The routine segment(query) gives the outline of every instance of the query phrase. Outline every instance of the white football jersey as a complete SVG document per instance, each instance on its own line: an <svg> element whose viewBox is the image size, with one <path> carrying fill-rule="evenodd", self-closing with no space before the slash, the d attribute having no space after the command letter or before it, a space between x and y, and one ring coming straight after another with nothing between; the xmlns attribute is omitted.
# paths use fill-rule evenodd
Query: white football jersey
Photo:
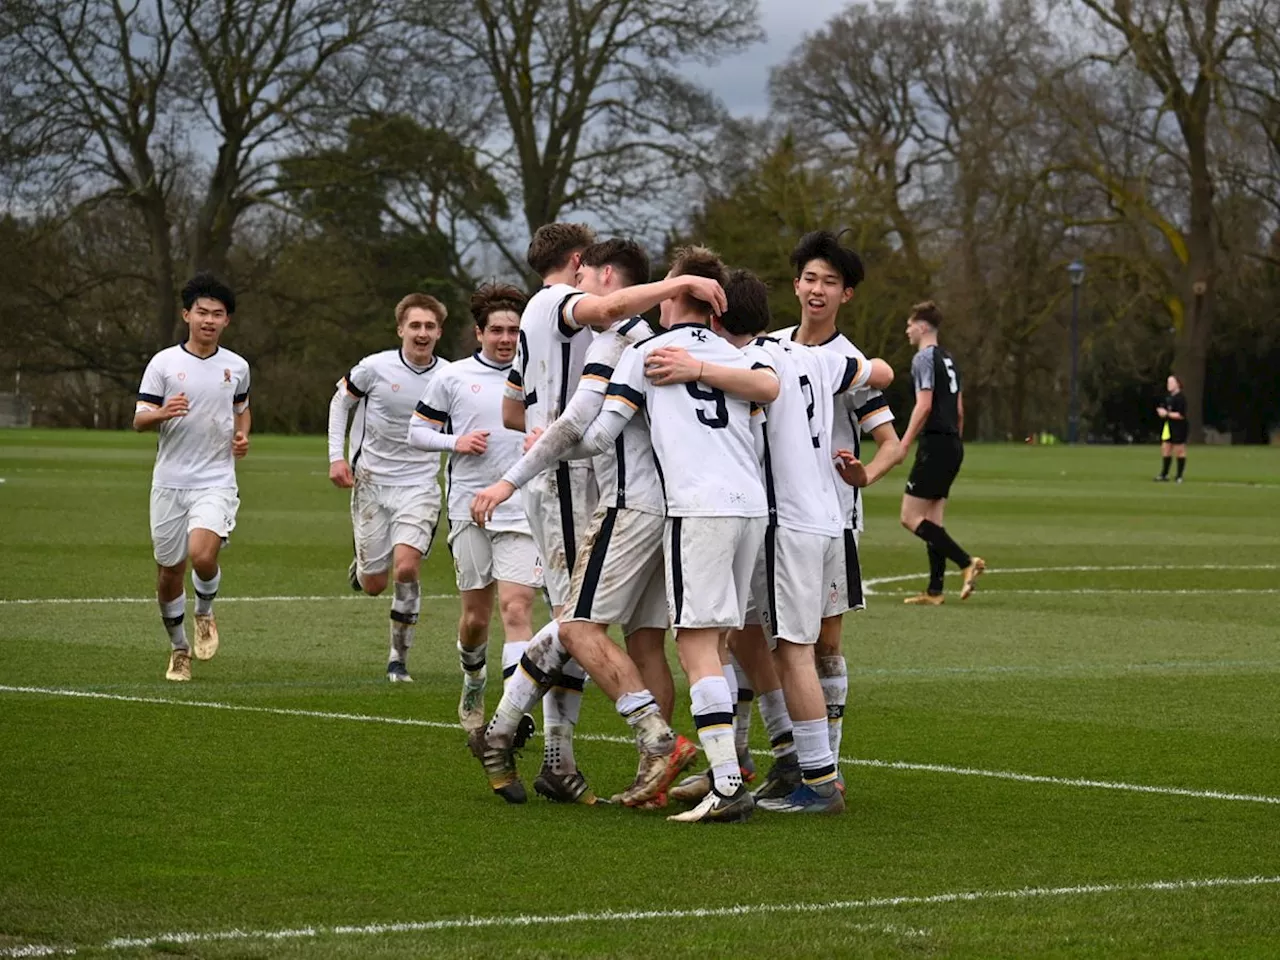
<svg viewBox="0 0 1280 960"><path fill-rule="evenodd" d="M440 453L413 448L405 440L416 402L433 380L451 365L449 361L435 356L426 368L410 366L399 348L369 355L355 365L337 385L359 401L350 431L348 461L354 473L376 484L392 486L423 486L437 496Z"/></svg>
<svg viewBox="0 0 1280 960"><path fill-rule="evenodd" d="M840 537L846 517L835 484L843 482L831 467L835 396L864 385L870 374L870 365L860 353L855 357L844 357L830 350L810 350L770 337L762 337L754 342L769 355L780 382L779 396L765 407L763 472L770 520L787 529L827 537Z"/></svg>
<svg viewBox="0 0 1280 960"><path fill-rule="evenodd" d="M165 349L153 356L144 371L137 398L136 409L158 409L169 398L181 393L186 395L190 406L187 415L160 422L157 454L152 481L155 487L183 489L202 489L216 487L236 487L235 464L232 449L235 416L248 406L250 372L246 359L221 346L208 358L197 357L180 344Z"/></svg>
<svg viewBox="0 0 1280 960"><path fill-rule="evenodd" d="M861 435L870 433L880 425L894 422L893 413L881 391L866 386L853 389L836 399L835 422L832 439L832 450L848 449L861 458ZM846 484L836 473L836 484L845 514L846 527L860 531L864 528L860 489ZM832 338L818 346L834 351L843 356L863 356L856 346L838 331ZM793 326L769 334L782 340L793 341L799 327Z"/></svg>
<svg viewBox="0 0 1280 960"><path fill-rule="evenodd" d="M548 427L562 413L582 374L586 353L593 336L591 329L571 326L565 309L572 300L584 296L584 292L566 284L544 286L530 298L521 316L519 341L515 361L508 376L506 396L523 401L526 409L526 430Z"/></svg>
<svg viewBox="0 0 1280 960"><path fill-rule="evenodd" d="M667 510L647 420L634 416L615 440L612 450L591 459L597 480L600 506L637 510L662 517ZM653 329L639 317L619 321L603 332L596 334L586 354L582 378L578 389L604 395L621 355L627 347L653 337Z"/></svg>
<svg viewBox="0 0 1280 960"><path fill-rule="evenodd" d="M751 430L751 416L763 415L754 405L697 382L657 387L645 377L644 364L649 353L661 346L681 346L700 361L738 367L771 366L768 356L754 345L742 352L701 324L684 323L624 350L607 389L605 407L630 416L640 410L647 414L659 475L665 493L668 515L675 517L765 517L769 512Z"/></svg>
<svg viewBox="0 0 1280 960"><path fill-rule="evenodd" d="M489 431L486 452L480 455L450 454L446 475L449 518L451 522L471 522L470 506L475 495L498 480L522 455L524 434L506 429L502 423L503 388L512 365L498 365L478 351L471 357L453 363L429 384L414 412L415 430L421 426L458 436L480 430ZM497 509L486 528L494 532L530 532L521 497L519 489Z"/></svg>

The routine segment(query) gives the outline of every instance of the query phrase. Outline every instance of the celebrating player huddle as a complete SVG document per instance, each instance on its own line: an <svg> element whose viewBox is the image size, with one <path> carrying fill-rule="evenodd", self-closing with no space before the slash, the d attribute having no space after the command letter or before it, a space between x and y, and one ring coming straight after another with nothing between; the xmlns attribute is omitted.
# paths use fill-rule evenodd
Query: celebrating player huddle
<svg viewBox="0 0 1280 960"><path fill-rule="evenodd" d="M601 688L636 735L636 778L611 801L640 809L687 805L668 819L680 822L741 822L755 811L840 813L846 804L838 763L848 678L840 643L843 613L864 606L858 546L863 520L859 490L884 476L904 456L882 391L894 378L887 364L866 357L836 329L836 315L863 278L859 258L830 233L806 234L792 256L801 323L772 335L766 287L754 274L728 268L705 247L678 249L665 279L649 283L649 258L633 241L598 241L584 225L556 223L536 231L527 260L545 285L530 298L511 285L487 285L471 298L478 350L453 363L434 355L448 312L436 298L412 293L395 307L399 347L364 357L339 380L329 408L329 479L352 494L352 588L376 596L392 585L387 678L404 683L422 599L418 572L436 537L441 454L447 454L448 541L461 599L457 644L462 679L457 717L493 791L511 804L526 801L515 757L535 728L529 712L543 701L544 758L533 788L551 801L589 805L604 802L578 768L572 743L587 678ZM183 290L190 340L155 356L144 375L135 426L162 430L151 503L159 602L171 645L168 679L190 680L182 579L188 554L197 595L195 656L207 660L219 646L211 607L221 578L216 558L236 519L234 462L248 450L248 365L216 343L235 306L232 292L205 276ZM671 728L675 686L663 645L672 629L706 769L680 779L697 757L696 744ZM486 720L487 641L495 599L503 629L503 695ZM755 768L747 746L752 700L758 702L773 754L773 766L752 793ZM553 619L534 634L533 597L544 588ZM877 441L876 457L861 463L862 434ZM611 624L621 628L625 649L607 636ZM658 307L657 330L640 315Z"/></svg>

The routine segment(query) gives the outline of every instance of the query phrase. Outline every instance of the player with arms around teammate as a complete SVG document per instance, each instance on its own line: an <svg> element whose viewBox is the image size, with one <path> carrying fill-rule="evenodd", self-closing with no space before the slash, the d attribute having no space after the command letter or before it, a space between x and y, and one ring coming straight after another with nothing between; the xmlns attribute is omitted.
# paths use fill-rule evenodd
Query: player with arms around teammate
<svg viewBox="0 0 1280 960"><path fill-rule="evenodd" d="M946 502L964 457L962 434L964 412L961 379L953 358L938 342L938 329L943 317L935 302L927 301L913 307L906 326L908 340L918 350L912 362L912 377L917 399L901 444L905 450L919 437L916 457L903 495L900 518L903 526L927 543L930 575L927 591L903 601L910 605L940 605L944 602L943 583L946 562L949 558L963 571L962 601L973 594L977 578L986 570L983 558L971 556L950 537L943 524Z"/></svg>
<svg viewBox="0 0 1280 960"><path fill-rule="evenodd" d="M865 609L859 549L866 518L859 489L876 482L900 462L904 456L894 425L894 415L881 391L869 385L851 390L836 398L832 439L832 450L860 457L862 436L869 435L878 444L871 462L837 466L843 481L836 484L844 512L843 559L836 574L832 600L825 612L815 653L827 707L831 750L839 758L848 693L847 663L842 650L843 614ZM800 325L779 330L774 336L803 345L835 351L846 357L861 356L860 350L836 326L841 307L851 301L864 277L864 267L855 250L842 245L836 235L828 231L814 231L803 236L792 251L793 287L800 309ZM801 782L799 770L792 764L775 764L775 769L756 792L757 798L786 795ZM760 712L782 717L775 699L767 703L762 696Z"/></svg>
<svg viewBox="0 0 1280 960"><path fill-rule="evenodd" d="M1177 458L1176 482L1182 484L1186 461L1186 446L1188 434L1187 403L1178 378L1170 374L1166 385L1168 393L1161 405L1157 407L1157 413L1163 422L1161 438L1162 471L1154 479L1158 482L1167 482L1172 456Z"/></svg>
<svg viewBox="0 0 1280 960"><path fill-rule="evenodd" d="M393 682L412 682L406 664L422 602L418 570L433 541L439 513L439 454L422 451L406 443L406 432L417 400L450 363L433 354L448 313L442 302L426 294L416 292L401 299L395 310L396 327L400 346L364 357L339 381L329 408L328 430L329 476L335 487L352 490L351 509L356 555L348 572L353 587L375 597L386 589L389 578L394 580L387 679ZM343 453L351 410L355 411L349 440L350 460Z"/></svg>
<svg viewBox="0 0 1280 960"><path fill-rule="evenodd" d="M171 647L166 679L173 681L191 680L191 649L184 630L185 600L183 580L189 556L196 595L194 654L200 660L212 659L220 643L212 606L221 582L219 552L235 525L239 502L234 463L248 452L251 417L248 402L250 375L247 361L218 344L235 310L234 292L209 274L198 274L181 291L187 342L163 350L149 361L141 381L133 424L137 431L159 428L159 437L150 498L150 525L157 569L157 598Z"/></svg>
<svg viewBox="0 0 1280 960"><path fill-rule="evenodd" d="M458 630L458 650L464 677L458 717L467 734L483 727L487 644L495 594L504 631L503 663L517 663L532 634L532 610L536 589L542 586L542 564L519 496L503 505L484 528L472 522L469 510L473 495L499 478L521 455L523 435L502 426L502 395L518 343L520 313L528 298L514 285L484 285L472 295L470 307L480 348L469 358L454 362L430 383L417 405L408 428L408 441L414 448L451 453L447 476L447 494L450 531L449 540L462 607Z"/></svg>

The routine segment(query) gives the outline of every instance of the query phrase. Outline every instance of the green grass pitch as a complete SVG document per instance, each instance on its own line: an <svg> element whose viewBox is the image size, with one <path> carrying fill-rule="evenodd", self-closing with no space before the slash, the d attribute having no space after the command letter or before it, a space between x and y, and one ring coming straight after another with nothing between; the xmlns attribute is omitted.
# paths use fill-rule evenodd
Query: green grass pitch
<svg viewBox="0 0 1280 960"><path fill-rule="evenodd" d="M1280 449L1193 448L1186 485L1154 485L1155 449L971 446L947 526L992 567L974 600L933 609L903 607L900 596L924 584L925 549L896 524L903 468L870 492L863 570L877 593L844 633L852 683L843 752L851 808L841 819L758 815L746 826L670 825L659 812L505 805L491 794L456 728L453 577L441 540L425 568L425 601L409 686L383 680L388 600L353 598L344 580L351 540L345 496L327 483L323 439L258 437L240 472L242 505L218 604L223 649L184 686L163 681L167 644L154 604L146 505L154 437L14 430L0 435L0 942L0 955L264 957L705 957L1280 956ZM626 785L635 767L623 725L597 690L588 691L577 754L589 779L605 793ZM521 761L528 780L539 763L537 740ZM137 603L23 602L132 597ZM680 692L676 720L688 732L687 696ZM753 745L767 746L757 717Z"/></svg>

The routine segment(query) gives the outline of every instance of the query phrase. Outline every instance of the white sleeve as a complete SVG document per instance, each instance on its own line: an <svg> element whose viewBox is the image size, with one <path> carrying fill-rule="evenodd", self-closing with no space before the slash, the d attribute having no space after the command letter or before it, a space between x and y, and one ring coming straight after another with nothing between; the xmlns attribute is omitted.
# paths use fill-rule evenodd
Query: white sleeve
<svg viewBox="0 0 1280 960"><path fill-rule="evenodd" d="M328 423L328 454L330 463L345 459L345 444L350 410L359 403L358 399L346 390L345 379L338 381L337 389L329 404Z"/></svg>
<svg viewBox="0 0 1280 960"><path fill-rule="evenodd" d="M243 413L248 407L250 388L250 369L246 362L243 374L238 380L233 398L233 409L236 414Z"/></svg>
<svg viewBox="0 0 1280 960"><path fill-rule="evenodd" d="M410 418L406 440L409 445L419 449L436 452L451 452L455 450L456 436L442 432L448 419L449 401L449 390L446 376L437 376L432 379Z"/></svg>
<svg viewBox="0 0 1280 960"><path fill-rule="evenodd" d="M624 350L615 367L612 378L606 388L604 410L619 413L625 418L624 423L645 406L645 392L647 384L644 374L644 352L634 346Z"/></svg>
<svg viewBox="0 0 1280 960"><path fill-rule="evenodd" d="M587 430L581 442L566 455L566 459L584 459L598 455L609 449L630 420L635 411L628 412L624 409L606 409L602 410Z"/></svg>
<svg viewBox="0 0 1280 960"><path fill-rule="evenodd" d="M157 355L150 360L144 372L137 396L135 410L140 411L158 409L164 405L166 384L164 375L160 368Z"/></svg>
<svg viewBox="0 0 1280 960"><path fill-rule="evenodd" d="M871 366L864 354L854 348L852 355L845 357L832 351L819 351L819 356L830 371L835 387L834 393L839 394L865 387L871 375Z"/></svg>
<svg viewBox="0 0 1280 960"><path fill-rule="evenodd" d="M535 477L563 459L569 459L568 454L572 448L582 440L587 429L597 417L604 402L604 395L594 390L578 388L563 413L538 439L530 450L505 473L503 478L518 488L522 487Z"/></svg>
<svg viewBox="0 0 1280 960"><path fill-rule="evenodd" d="M767 447L765 434L767 415L763 408L752 402L750 423L757 462L763 467Z"/></svg>

